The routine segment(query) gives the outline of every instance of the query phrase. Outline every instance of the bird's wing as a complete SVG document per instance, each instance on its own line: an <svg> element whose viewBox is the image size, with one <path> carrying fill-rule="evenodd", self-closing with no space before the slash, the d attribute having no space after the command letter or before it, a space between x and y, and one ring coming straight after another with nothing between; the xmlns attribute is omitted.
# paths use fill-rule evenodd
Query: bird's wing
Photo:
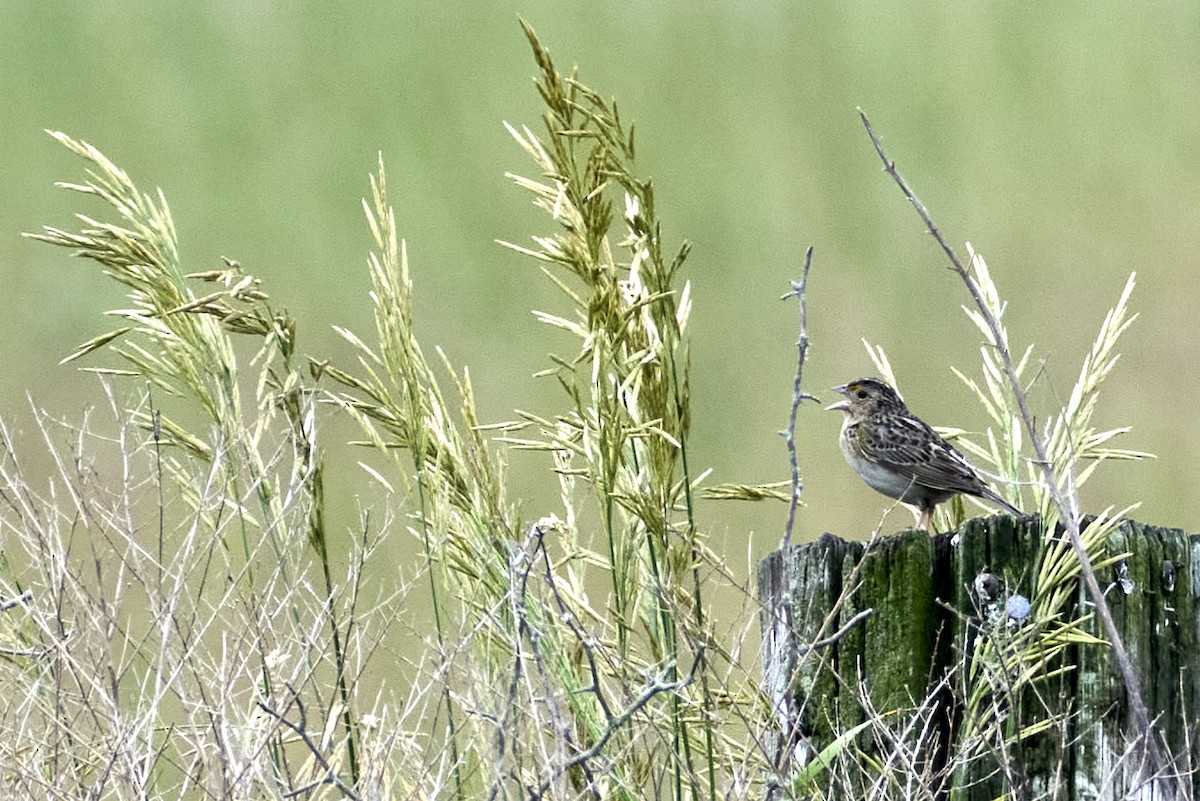
<svg viewBox="0 0 1200 801"><path fill-rule="evenodd" d="M913 417L889 415L870 428L875 435L861 439L865 456L881 465L911 477L914 484L941 491L982 495L987 487L972 465L954 448L922 421Z"/></svg>

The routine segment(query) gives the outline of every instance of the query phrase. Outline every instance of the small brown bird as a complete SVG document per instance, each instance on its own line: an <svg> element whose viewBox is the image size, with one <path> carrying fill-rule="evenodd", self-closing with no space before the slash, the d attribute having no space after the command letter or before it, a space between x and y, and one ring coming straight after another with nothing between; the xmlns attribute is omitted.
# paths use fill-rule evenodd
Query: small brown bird
<svg viewBox="0 0 1200 801"><path fill-rule="evenodd" d="M920 513L918 528L928 531L935 506L957 494L966 494L985 499L1016 515L1022 514L985 484L978 472L965 457L921 420L911 413L893 388L879 379L867 377L833 388L845 398L826 408L845 412L839 443L848 463L867 484L880 493L917 507Z"/></svg>

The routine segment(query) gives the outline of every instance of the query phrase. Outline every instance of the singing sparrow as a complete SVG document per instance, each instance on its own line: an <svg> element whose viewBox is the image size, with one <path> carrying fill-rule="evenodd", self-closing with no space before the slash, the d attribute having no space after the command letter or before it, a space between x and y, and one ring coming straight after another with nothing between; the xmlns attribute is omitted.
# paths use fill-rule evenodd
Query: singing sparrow
<svg viewBox="0 0 1200 801"><path fill-rule="evenodd" d="M928 531L935 505L961 493L985 499L1016 515L1022 514L985 484L978 472L965 457L921 420L911 413L894 389L879 379L867 377L833 388L845 398L826 408L845 412L839 443L848 463L867 484L880 493L917 507L920 513L918 528Z"/></svg>

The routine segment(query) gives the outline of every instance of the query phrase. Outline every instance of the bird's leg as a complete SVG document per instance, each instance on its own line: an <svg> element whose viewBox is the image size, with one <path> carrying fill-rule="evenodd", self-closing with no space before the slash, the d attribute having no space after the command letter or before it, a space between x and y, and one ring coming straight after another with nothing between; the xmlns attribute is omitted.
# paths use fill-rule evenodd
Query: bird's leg
<svg viewBox="0 0 1200 801"><path fill-rule="evenodd" d="M932 505L922 506L920 510L920 518L917 526L919 530L929 532L932 521L932 515L935 507Z"/></svg>

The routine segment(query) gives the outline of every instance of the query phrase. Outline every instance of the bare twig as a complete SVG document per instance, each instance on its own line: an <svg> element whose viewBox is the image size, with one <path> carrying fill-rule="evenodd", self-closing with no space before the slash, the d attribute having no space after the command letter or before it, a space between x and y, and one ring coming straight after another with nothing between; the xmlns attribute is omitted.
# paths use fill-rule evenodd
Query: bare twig
<svg viewBox="0 0 1200 801"><path fill-rule="evenodd" d="M811 245L806 252L803 270L800 281L791 281L791 290L780 298L786 300L795 297L798 301L800 312L800 331L797 343L797 367L794 380L792 404L787 428L783 433L789 454L791 473L791 492L788 514L782 548L785 554L790 548L793 528L802 489L795 443L795 430L799 408L804 400L818 400L802 390L802 375L808 349L806 288L813 250Z"/></svg>
<svg viewBox="0 0 1200 801"><path fill-rule="evenodd" d="M829 636L814 642L801 650L805 653L822 649L835 644L848 634L853 628L875 613L873 608L866 608L857 613L833 634Z"/></svg>
<svg viewBox="0 0 1200 801"><path fill-rule="evenodd" d="M1046 487L1065 527L1073 550L1078 558L1085 586L1104 627L1125 685L1139 738L1144 743L1148 774L1152 776L1165 775L1163 760L1142 693L1139 680L1101 589L1080 534L1080 513L1076 499L1066 497L1054 475L1053 469L1021 385L1010 353L1001 333L1000 323L990 311L977 284L942 234L925 206L898 172L894 162L887 157L881 142L864 112L859 108L860 118L885 169L917 212L930 233L949 260L954 271L963 282L991 333L992 346L996 348L1017 404L1024 427L1034 448L1036 462L1042 472ZM1164 782L1162 786L1167 798L1173 797L1175 789Z"/></svg>
<svg viewBox="0 0 1200 801"><path fill-rule="evenodd" d="M307 714L305 706L299 694L289 685L288 689L292 696L292 702L297 708L299 721L295 723L291 722L281 713L261 701L257 704L261 710L298 736L325 774L304 787L295 790L287 794L288 798L310 793L313 789L322 785L333 785L344 797L357 801L361 797L338 776L318 744L314 742L307 728Z"/></svg>
<svg viewBox="0 0 1200 801"><path fill-rule="evenodd" d="M627 722L657 696L664 693L678 693L694 681L696 667L702 663L698 659L693 662L693 672L681 679L671 681L666 678L672 671L665 671L662 676L649 679L639 695L630 702L628 706L609 719L607 726L590 748L576 754L561 764L552 767L548 775L537 788L529 787L530 798L542 798L552 785L558 778L574 767L588 763L603 751L612 737L625 726Z"/></svg>
<svg viewBox="0 0 1200 801"><path fill-rule="evenodd" d="M33 599L33 595L32 590L27 589L19 595L8 600L0 601L0 612L5 611L20 605L27 603Z"/></svg>

